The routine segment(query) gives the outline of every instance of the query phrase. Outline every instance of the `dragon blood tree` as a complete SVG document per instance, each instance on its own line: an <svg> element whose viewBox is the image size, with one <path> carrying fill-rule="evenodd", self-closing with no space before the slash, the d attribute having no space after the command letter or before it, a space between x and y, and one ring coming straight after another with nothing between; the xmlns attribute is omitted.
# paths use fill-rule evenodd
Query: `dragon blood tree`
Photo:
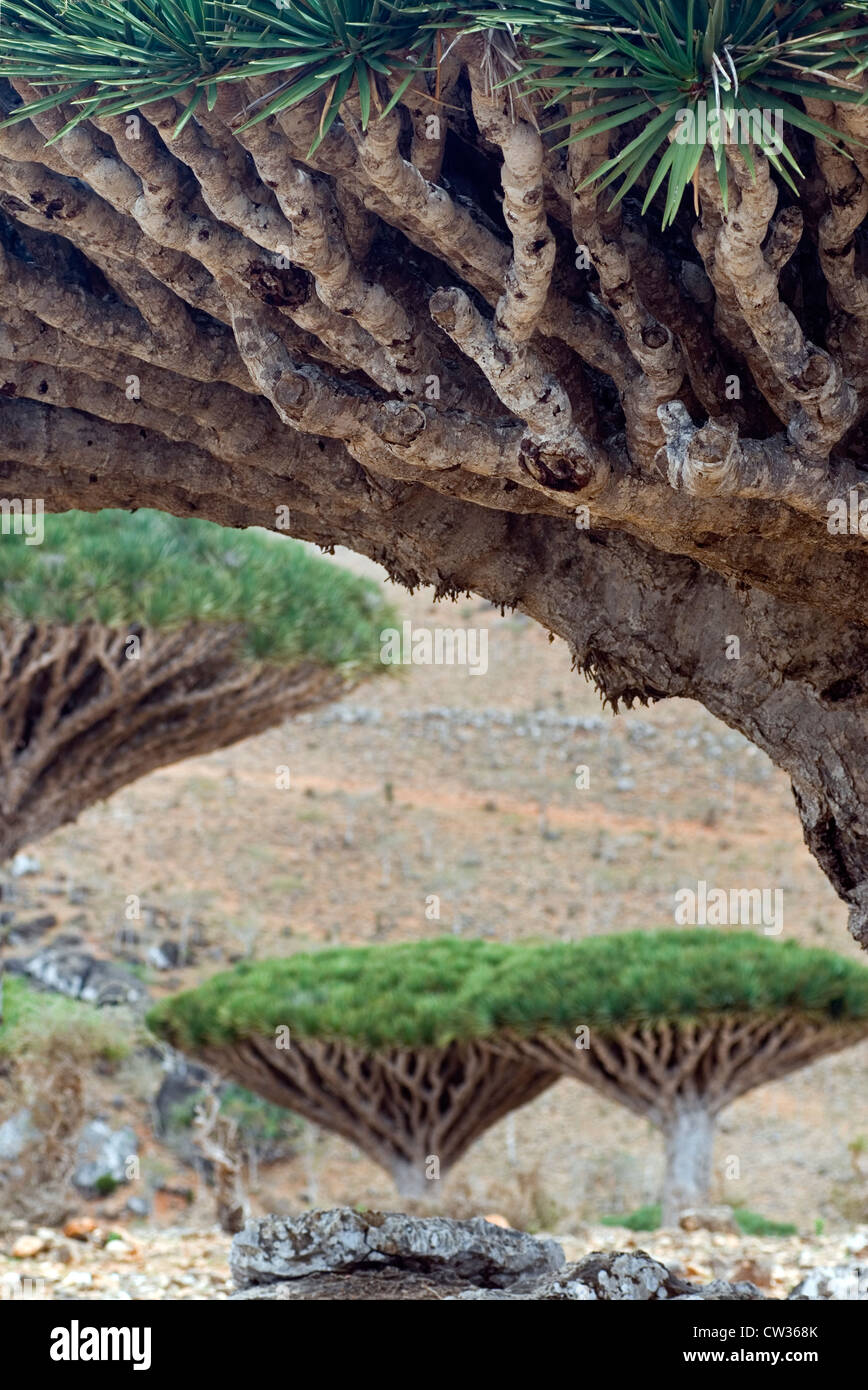
<svg viewBox="0 0 868 1390"><path fill-rule="evenodd" d="M697 930L621 934L573 943L506 944L445 938L397 945L331 949L243 965L156 1005L147 1018L155 1033L247 1087L350 1139L391 1173L404 1196L425 1191L426 1163L437 1157L442 1176L490 1125L564 1076L574 1076L654 1123L665 1137L664 1221L708 1197L715 1116L743 1093L868 1036L868 969L827 951L778 944L750 933Z"/></svg>
<svg viewBox="0 0 868 1390"><path fill-rule="evenodd" d="M744 1093L868 1037L868 969L828 951L780 943L748 932L703 930L663 931L590 938L580 943L533 948L521 956L517 947L489 1000L492 1015L513 1034L515 1053L533 1064L554 1066L651 1121L664 1134L665 1168L662 1208L664 1226L676 1223L679 1211L707 1200L711 1176L714 1129L718 1113ZM525 993L527 1010L513 1005ZM547 1001L536 1013L536 1000Z"/></svg>
<svg viewBox="0 0 868 1390"><path fill-rule="evenodd" d="M361 581L288 540L255 533L233 533L207 521L185 521L157 512L108 512L45 517L43 543L32 546L21 534L0 536L0 860L76 817L86 807L159 766L231 744L343 693L364 673L379 670L377 633L391 613L369 581Z"/></svg>
<svg viewBox="0 0 868 1390"><path fill-rule="evenodd" d="M395 945L330 949L242 965L214 977L199 988L161 1001L148 1015L149 1026L162 1038L272 1101L285 1106L349 1140L389 1172L402 1196L420 1196L426 1191L426 1176L444 1176L483 1132L510 1111L527 1103L559 1079L550 1061L530 1061L492 1044L494 1030L485 1001L493 972L511 958L509 946L447 938ZM466 1008L471 993L478 1003Z"/></svg>
<svg viewBox="0 0 868 1390"><path fill-rule="evenodd" d="M51 511L146 505L231 525L273 527L288 506L296 536L368 554L401 582L517 607L560 636L611 705L690 696L759 746L790 776L807 843L849 911L850 932L868 948L868 480L865 464L868 405L868 0L514 0L3 0L0 45L0 195L0 462L6 499L43 498Z"/></svg>

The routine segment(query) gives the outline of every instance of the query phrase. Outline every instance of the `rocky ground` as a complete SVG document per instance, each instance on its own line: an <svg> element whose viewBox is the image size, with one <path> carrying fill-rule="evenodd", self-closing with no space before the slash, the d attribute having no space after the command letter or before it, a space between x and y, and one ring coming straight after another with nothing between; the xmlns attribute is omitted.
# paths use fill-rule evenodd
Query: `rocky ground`
<svg viewBox="0 0 868 1390"><path fill-rule="evenodd" d="M215 1228L207 1231L177 1225L160 1229L141 1223L125 1226L99 1227L89 1218L75 1218L61 1231L45 1229L9 1235L0 1246L0 1298L130 1300L163 1299L228 1299L236 1289L229 1270L231 1238ZM589 1225L580 1236L554 1236L568 1263L579 1262L595 1250L645 1251L682 1279L704 1286L714 1280L753 1283L766 1297L784 1298L817 1266L851 1265L868 1260L868 1225L835 1236L754 1238L707 1230L635 1233L624 1228ZM503 1218L491 1212L494 1224L503 1225Z"/></svg>

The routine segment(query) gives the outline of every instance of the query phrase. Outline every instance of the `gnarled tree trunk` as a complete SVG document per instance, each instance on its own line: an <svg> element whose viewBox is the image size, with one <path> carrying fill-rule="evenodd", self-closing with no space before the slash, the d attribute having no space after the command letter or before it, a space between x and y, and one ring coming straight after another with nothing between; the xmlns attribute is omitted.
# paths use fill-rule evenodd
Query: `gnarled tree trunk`
<svg viewBox="0 0 868 1390"><path fill-rule="evenodd" d="M856 241L868 204L868 163L858 149L846 170L799 134L799 159L809 175L799 205L780 197L773 172L759 155L755 182L732 149L728 212L708 154L699 169L700 218L686 201L667 234L628 199L615 211L581 183L606 150L577 141L565 153L487 89L479 38L457 44L437 141L420 138L417 91L363 131L354 97L312 154L323 111L318 97L240 132L241 118L282 76L222 86L213 112L203 103L175 139L179 108L169 99L143 108L137 139L123 117L100 117L58 137L70 111L43 112L0 132L0 479L8 498L43 498L49 509L154 506L231 525L275 525L289 507L293 534L329 546L342 543L383 563L397 580L517 606L564 639L611 704L690 696L751 739L790 775L808 845L850 911L851 932L868 946L868 517L861 528L868 393L868 295ZM858 138L868 132L865 107L826 113ZM6 108L39 94L18 80L2 88ZM850 519L841 532L828 522L840 502Z"/></svg>

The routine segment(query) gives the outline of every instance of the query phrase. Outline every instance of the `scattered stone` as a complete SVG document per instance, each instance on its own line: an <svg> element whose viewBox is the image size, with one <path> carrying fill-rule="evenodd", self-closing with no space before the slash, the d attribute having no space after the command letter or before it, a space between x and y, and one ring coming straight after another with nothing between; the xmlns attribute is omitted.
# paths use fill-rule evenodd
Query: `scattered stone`
<svg viewBox="0 0 868 1390"><path fill-rule="evenodd" d="M46 1247L46 1242L38 1235L21 1235L14 1243L11 1250L12 1256L17 1259L31 1258L42 1252Z"/></svg>
<svg viewBox="0 0 868 1390"><path fill-rule="evenodd" d="M73 1185L80 1191L89 1195L97 1195L104 1186L118 1185L128 1182L127 1166L129 1158L138 1152L138 1140L134 1130L128 1126L114 1132L104 1120L94 1120L84 1126L78 1137L76 1152L76 1166L72 1178Z"/></svg>
<svg viewBox="0 0 868 1390"><path fill-rule="evenodd" d="M67 1238L86 1241L92 1232L98 1228L95 1220L88 1216L83 1216L69 1219L63 1227L63 1233Z"/></svg>
<svg viewBox="0 0 868 1390"><path fill-rule="evenodd" d="M844 1251L848 1255L858 1259L864 1256L868 1258L868 1229L863 1228L856 1231L849 1236L844 1243Z"/></svg>
<svg viewBox="0 0 868 1390"><path fill-rule="evenodd" d="M147 989L136 978L111 962L99 959L73 945L55 943L26 960L14 959L8 961L6 967L9 972L27 976L48 989L101 1007L110 1004L140 1005L147 999Z"/></svg>
<svg viewBox="0 0 868 1390"><path fill-rule="evenodd" d="M25 945L43 935L57 925L58 918L52 914L45 914L23 922L18 922L12 928L7 938L8 944L12 946L18 946Z"/></svg>
<svg viewBox="0 0 868 1390"><path fill-rule="evenodd" d="M141 1218L146 1218L151 1213L152 1207L151 1200L145 1196L137 1195L129 1198L125 1206L125 1210L129 1215Z"/></svg>
<svg viewBox="0 0 868 1390"><path fill-rule="evenodd" d="M614 1255L588 1257L588 1250L604 1249L612 1239L629 1259L653 1259L668 1271L667 1300L658 1295L650 1301L758 1298L758 1293L735 1279L739 1261L771 1262L772 1284L768 1297L785 1299L799 1281L808 1279L808 1267L841 1265L852 1281L854 1261L846 1252L850 1246L860 1249L868 1235L864 1226L807 1237L741 1237L722 1275L732 1282L689 1280L685 1267L690 1262L703 1265L710 1238L705 1231L643 1233L640 1239L648 1254L625 1247L631 1233L593 1224L573 1226L572 1234L557 1237L568 1262L554 1271L518 1279L502 1288L481 1289L473 1280L457 1278L446 1269L436 1272L409 1270L389 1262L343 1272L312 1274L237 1290L227 1275L231 1239L217 1230L191 1230L188 1207L169 1225L137 1224L134 1235L123 1235L136 1248L133 1252L106 1238L123 1230L123 1216L101 1222L102 1231L91 1217L76 1217L61 1234L15 1219L7 1221L9 1244L0 1249L0 1301L36 1296L64 1300L222 1300L226 1298L305 1301L325 1299L599 1301L598 1289L577 1274L588 1259L615 1260ZM17 1235L33 1235L46 1241L46 1248L30 1263L11 1257L10 1246ZM857 1282L866 1275L866 1261L857 1257ZM694 1291L668 1295L679 1283ZM87 1223L75 1237L76 1222ZM845 1282L841 1294L853 1293Z"/></svg>
<svg viewBox="0 0 868 1390"><path fill-rule="evenodd" d="M271 1216L248 1222L233 1242L229 1266L238 1288L324 1274L346 1273L391 1265L417 1275L445 1275L452 1281L501 1288L521 1278L551 1273L564 1263L563 1249L553 1240L539 1240L522 1232L501 1229L480 1218L462 1222L443 1218L416 1218L397 1213L359 1213L345 1207L287 1219Z"/></svg>
<svg viewBox="0 0 868 1390"><path fill-rule="evenodd" d="M682 1230L690 1232L704 1230L738 1236L740 1232L731 1208L726 1206L690 1209L681 1212L679 1219L679 1225Z"/></svg>
<svg viewBox="0 0 868 1390"><path fill-rule="evenodd" d="M13 858L10 867L11 875L16 878L39 873L42 867L39 860L23 852L19 852Z"/></svg>
<svg viewBox="0 0 868 1390"><path fill-rule="evenodd" d="M789 1294L789 1300L821 1300L868 1301L868 1264L840 1264L813 1268L809 1273Z"/></svg>
<svg viewBox="0 0 868 1390"><path fill-rule="evenodd" d="M39 1138L39 1132L33 1123L30 1109L22 1108L0 1125L0 1161L13 1161L20 1157L31 1143Z"/></svg>
<svg viewBox="0 0 868 1390"><path fill-rule="evenodd" d="M184 959L177 942L166 940L149 948L147 954L147 962L156 969L163 971L176 968L191 963L191 955L189 948Z"/></svg>

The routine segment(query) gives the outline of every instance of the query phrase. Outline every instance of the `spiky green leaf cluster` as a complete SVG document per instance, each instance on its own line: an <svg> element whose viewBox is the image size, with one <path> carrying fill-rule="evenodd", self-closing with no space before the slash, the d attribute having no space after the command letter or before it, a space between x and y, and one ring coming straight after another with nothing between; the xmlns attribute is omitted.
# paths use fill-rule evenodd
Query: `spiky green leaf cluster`
<svg viewBox="0 0 868 1390"><path fill-rule="evenodd" d="M697 929L593 937L577 943L512 944L445 938L396 945L328 949L242 965L213 977L203 985L160 1002L147 1016L150 1028L183 1050L253 1035L273 1036L276 1028L288 1025L293 1036L345 1038L366 1047L446 1045L450 1040L490 1037L506 1029L526 1035L547 1031L571 1036L581 1023L604 1032L633 1021L682 1020L732 1013L769 1014L783 1011L844 1023L868 1019L868 969L830 952L781 943L747 932Z"/></svg>
<svg viewBox="0 0 868 1390"><path fill-rule="evenodd" d="M203 100L213 109L220 82L273 77L275 86L248 113L250 124L316 94L322 102L317 144L337 116L339 104L351 90L359 97L363 124L396 101L422 67L436 65L441 29L482 28L515 42L517 62L509 79L560 109L591 95L594 110L579 117L568 111L574 139L639 122L639 128L590 176L606 186L620 179L616 199L644 178L646 207L665 182L664 224L671 222L709 142L726 199L725 143L737 145L750 163L754 147L762 150L789 184L801 172L791 147L768 125L750 119L750 112L779 114L786 124L837 144L843 136L805 113L799 101L805 96L838 101L864 99L859 78L868 66L868 0L515 0L478 0L471 6L452 0L325 0L3 0L0 30L0 70L47 90L37 104L17 108L11 119L22 119L31 108L69 103L77 113L69 124L93 114L123 114L162 97L175 97L183 108L179 129ZM702 101L714 119L689 127Z"/></svg>
<svg viewBox="0 0 868 1390"><path fill-rule="evenodd" d="M517 80L553 108L566 107L561 122L570 126L569 139L583 139L638 122L640 128L588 176L604 188L620 180L614 203L648 173L643 212L665 182L664 227L672 222L705 148L711 145L723 195L727 199L726 144L737 147L753 169L752 147L760 149L790 186L801 170L785 139L778 138L777 121L840 146L841 133L806 114L799 97L841 102L865 100L859 78L868 65L868 3L864 0L637 0L518 0L517 5L493 3L467 14L480 28L512 26L523 59ZM577 97L594 104L581 114L569 109Z"/></svg>
<svg viewBox="0 0 868 1390"><path fill-rule="evenodd" d="M49 93L43 100L47 107L71 100L80 116L123 114L167 96L177 99L184 108L179 130L203 100L213 110L219 82L275 76L274 92L250 110L250 124L319 92L326 98L317 144L336 117L340 103L353 86L360 98L363 124L367 123L372 107L381 109L376 80L397 73L404 89L434 45L433 33L419 25L417 14L407 14L408 0L149 0L3 0L0 57L6 75L24 77L36 85L67 83L66 91Z"/></svg>
<svg viewBox="0 0 868 1390"><path fill-rule="evenodd" d="M379 659L379 632L396 621L374 582L353 575L287 538L256 531L233 531L207 521L180 518L147 509L135 513L107 510L93 514L75 512L45 516L43 544L27 545L24 535L0 535L0 616L74 623L90 618L108 626L175 629L191 622L237 626L241 634L240 653L273 664L292 664L304 656L329 666L384 671Z"/></svg>

